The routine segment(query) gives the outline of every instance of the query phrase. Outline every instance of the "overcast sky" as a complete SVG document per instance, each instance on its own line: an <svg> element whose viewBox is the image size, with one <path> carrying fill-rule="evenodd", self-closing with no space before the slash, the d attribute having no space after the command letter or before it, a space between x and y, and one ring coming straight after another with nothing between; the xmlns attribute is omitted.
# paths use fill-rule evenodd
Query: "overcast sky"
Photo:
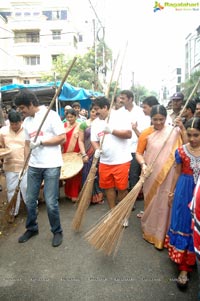
<svg viewBox="0 0 200 301"><path fill-rule="evenodd" d="M160 85L160 81L166 74L168 68L178 67L184 65L184 51L185 39L188 34L196 29L200 24L200 1L198 11L178 11L173 8L164 7L161 11L153 12L155 1L149 0L140 0L136 1L130 0L81 0L83 8L81 15L82 18L86 12L85 17L89 17L89 13L83 9L91 2L99 18L105 27L106 35L106 40L110 48L111 46L116 56L121 48L122 53L127 40L128 42L128 48L126 56L126 61L123 70L123 88L129 88L130 84L131 73L134 71L135 83L143 84L149 88L156 90ZM190 2L184 0L180 1L171 1L171 3L198 3L193 1ZM78 2L80 6L79 0L73 0L74 3ZM164 4L163 0L160 4ZM92 8L89 12L92 13ZM127 81L127 87L125 86Z"/></svg>

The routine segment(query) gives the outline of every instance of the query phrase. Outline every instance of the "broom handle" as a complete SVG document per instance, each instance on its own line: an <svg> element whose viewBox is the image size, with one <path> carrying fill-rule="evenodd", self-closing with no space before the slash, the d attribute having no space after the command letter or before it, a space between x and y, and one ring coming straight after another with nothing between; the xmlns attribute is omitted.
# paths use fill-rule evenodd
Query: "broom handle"
<svg viewBox="0 0 200 301"><path fill-rule="evenodd" d="M198 87L200 83L200 78L199 78L191 93L188 98L179 115L177 116L180 117L181 117L187 105L192 98Z"/></svg>
<svg viewBox="0 0 200 301"><path fill-rule="evenodd" d="M109 98L109 96L111 85L113 78L117 63L119 58L120 52L119 52L115 61L114 64L110 80L107 90L106 95L107 98Z"/></svg>
<svg viewBox="0 0 200 301"><path fill-rule="evenodd" d="M117 80L115 84L114 93L113 91L112 99L111 101L109 110L106 122L107 122L108 125L110 117L110 116L112 108L114 101L115 96L118 84L120 75L121 73L124 61L127 48L128 44L128 43L127 41L125 48L122 60L120 69L118 75ZM104 134L102 139L100 143L100 149L101 151L102 147L105 137L105 134Z"/></svg>
<svg viewBox="0 0 200 301"><path fill-rule="evenodd" d="M69 75L70 72L74 64L77 59L75 56L71 64L65 74L59 86L54 95L53 99L52 99L50 104L40 125L36 133L36 136L34 138L34 142L36 141L42 127L49 113L49 112L53 106L57 97L58 97L61 91L63 85ZM20 184L23 176L24 171L29 160L31 153L32 150L30 149L24 164L22 170L21 174L20 175L18 183L18 188Z"/></svg>
<svg viewBox="0 0 200 301"><path fill-rule="evenodd" d="M200 83L200 77L193 89L184 106L178 116L179 119L182 115L187 105L193 96L197 89ZM170 132L168 136L164 142L160 150L159 151L151 164L151 168L152 167L158 157L164 148L167 142L176 126L174 126Z"/></svg>

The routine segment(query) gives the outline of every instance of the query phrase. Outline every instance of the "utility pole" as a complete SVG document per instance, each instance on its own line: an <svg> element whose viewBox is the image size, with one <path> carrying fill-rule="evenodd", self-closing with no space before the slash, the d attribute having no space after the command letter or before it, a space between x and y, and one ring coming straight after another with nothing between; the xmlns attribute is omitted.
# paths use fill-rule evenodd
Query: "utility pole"
<svg viewBox="0 0 200 301"><path fill-rule="evenodd" d="M91 20L93 21L93 43L94 47L93 45L94 49L94 90L97 90L98 86L98 77L97 62L97 52L96 37L96 23L95 19Z"/></svg>

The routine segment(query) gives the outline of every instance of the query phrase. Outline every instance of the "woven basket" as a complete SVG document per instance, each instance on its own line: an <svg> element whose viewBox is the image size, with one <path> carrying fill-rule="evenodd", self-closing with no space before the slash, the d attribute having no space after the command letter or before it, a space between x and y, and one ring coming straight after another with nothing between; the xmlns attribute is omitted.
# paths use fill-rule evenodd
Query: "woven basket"
<svg viewBox="0 0 200 301"><path fill-rule="evenodd" d="M81 155L77 153L73 152L68 152L70 153L66 153L62 154L63 161L63 165L61 169L60 179L63 180L70 178L74 176L80 172L83 167L83 161Z"/></svg>

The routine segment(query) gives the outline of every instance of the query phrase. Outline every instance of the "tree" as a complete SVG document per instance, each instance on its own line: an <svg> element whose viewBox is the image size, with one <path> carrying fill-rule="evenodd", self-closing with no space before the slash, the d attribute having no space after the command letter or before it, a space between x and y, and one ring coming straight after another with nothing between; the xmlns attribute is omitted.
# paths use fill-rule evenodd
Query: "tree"
<svg viewBox="0 0 200 301"><path fill-rule="evenodd" d="M77 87L81 87L86 89L90 89L97 90L101 92L103 91L103 85L100 79L99 74L101 73L106 75L108 63L112 59L112 54L111 50L107 47L104 42L98 43L96 52L95 54L94 47L89 49L87 53L82 56L77 56L77 59L70 73L68 78L68 82L72 85ZM52 74L47 74L43 74L42 79L48 81L55 80L53 74L56 74L56 79L60 81L63 77L67 69L71 65L72 59L67 60L63 53L53 62Z"/></svg>
<svg viewBox="0 0 200 301"><path fill-rule="evenodd" d="M185 97L185 99L189 99L188 98L191 93L193 89L200 77L200 70L198 70L191 74L190 78L185 82L182 85L183 89L183 93ZM195 93L193 97L194 99L199 97L200 96L200 92L200 88L199 89L199 90Z"/></svg>
<svg viewBox="0 0 200 301"><path fill-rule="evenodd" d="M145 87L138 84L139 85L134 85L134 87L131 87L131 91L133 92L135 101L138 105L140 105L145 97L148 95L149 95L147 88L145 88Z"/></svg>

